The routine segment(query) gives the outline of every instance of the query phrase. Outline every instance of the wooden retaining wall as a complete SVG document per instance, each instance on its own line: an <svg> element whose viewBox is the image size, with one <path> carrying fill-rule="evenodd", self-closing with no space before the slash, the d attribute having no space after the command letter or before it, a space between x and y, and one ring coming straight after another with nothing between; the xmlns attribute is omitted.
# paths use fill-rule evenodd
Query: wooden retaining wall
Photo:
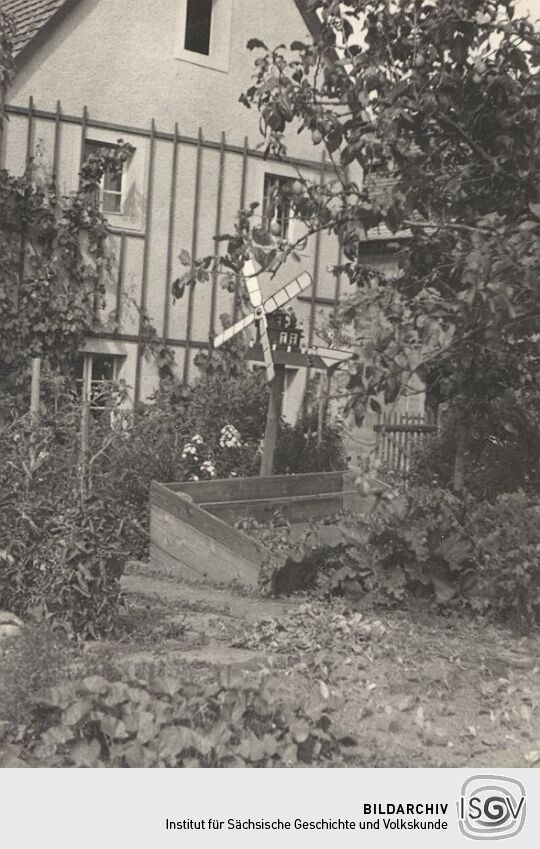
<svg viewBox="0 0 540 849"><path fill-rule="evenodd" d="M331 514L360 511L365 505L365 500L354 487L354 475L346 471L283 476L244 478L223 480L164 484L153 482L151 490L150 533L150 557L152 567L161 573L196 580L204 579L218 583L238 582L250 586L257 586L259 569L268 552L264 547L233 526L239 519L252 518L260 522L269 522L278 510L298 532L311 520L321 519Z"/></svg>

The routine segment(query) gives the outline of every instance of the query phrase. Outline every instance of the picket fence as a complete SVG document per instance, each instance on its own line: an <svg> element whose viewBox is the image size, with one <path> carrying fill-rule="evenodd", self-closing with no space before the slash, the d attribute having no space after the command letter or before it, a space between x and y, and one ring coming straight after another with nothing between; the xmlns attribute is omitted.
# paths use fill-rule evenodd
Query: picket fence
<svg viewBox="0 0 540 849"><path fill-rule="evenodd" d="M409 472L412 458L415 452L425 446L430 439L438 432L438 422L431 416L395 413L383 413L374 429L376 434L376 456L388 468L397 472Z"/></svg>

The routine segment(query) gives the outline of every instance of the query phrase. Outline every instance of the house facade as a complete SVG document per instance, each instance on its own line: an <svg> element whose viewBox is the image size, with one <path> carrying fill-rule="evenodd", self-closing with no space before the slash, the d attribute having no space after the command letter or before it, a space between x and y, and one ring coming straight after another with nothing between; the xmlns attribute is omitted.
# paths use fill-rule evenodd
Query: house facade
<svg viewBox="0 0 540 849"><path fill-rule="evenodd" d="M110 225L109 247L111 268L107 282L107 312L115 318L114 328L87 342L86 350L94 355L94 372L113 373L130 387L132 399L145 399L157 385L157 367L144 359L138 305L144 307L161 340L173 348L178 373L188 382L196 375L195 356L221 328L220 314L234 315L234 295L221 287L217 276L173 304L171 283L185 272L179 258L183 249L198 257L216 252L214 235L232 230L238 209L256 201L265 209L265 198L280 181L301 177L323 181L332 175L322 147L314 147L306 134L290 134L287 161L264 160L259 143L258 114L239 104L239 95L249 86L253 71L253 54L245 46L255 36L271 46L306 38L319 25L302 0L137 0L0 0L0 7L14 15L17 26L17 72L9 97L0 153L2 165L17 175L33 160L35 167L54 175L61 192L76 190L82 161L94 148L126 141L134 148L121 176L104 182L100 199ZM299 264L291 262L272 280L261 277L262 292L269 295L302 270L310 271L314 284L293 304L307 342L314 345L346 286L327 269L340 260L339 246L334 238L322 233L309 241ZM287 380L287 415L294 418L305 387L306 371L290 369ZM283 208L275 213L280 228L294 238L301 237L300 224ZM366 253L366 262L388 264L376 241Z"/></svg>

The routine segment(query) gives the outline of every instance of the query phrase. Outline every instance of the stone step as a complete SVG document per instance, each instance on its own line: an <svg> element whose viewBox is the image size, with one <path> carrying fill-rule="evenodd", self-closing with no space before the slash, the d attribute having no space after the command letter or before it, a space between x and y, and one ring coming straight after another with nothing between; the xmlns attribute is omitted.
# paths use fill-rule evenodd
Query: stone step
<svg viewBox="0 0 540 849"><path fill-rule="evenodd" d="M236 594L229 589L221 589L205 584L184 583L173 579L161 578L138 574L127 574L122 579L122 588L127 594L140 595L174 605L181 611L183 603L190 610L196 605L200 605L201 610L205 610L244 621L252 621L283 616L293 607L301 603L297 600L278 600L262 598L257 596Z"/></svg>

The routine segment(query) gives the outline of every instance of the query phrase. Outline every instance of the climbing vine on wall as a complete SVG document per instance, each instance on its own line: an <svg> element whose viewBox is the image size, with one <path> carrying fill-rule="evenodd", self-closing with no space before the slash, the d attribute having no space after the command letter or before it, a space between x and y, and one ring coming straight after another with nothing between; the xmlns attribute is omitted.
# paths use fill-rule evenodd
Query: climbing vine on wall
<svg viewBox="0 0 540 849"><path fill-rule="evenodd" d="M69 372L82 339L102 326L106 278L109 261L107 241L107 222L96 202L103 173L117 171L130 154L132 148L120 140L117 146L92 154L82 166L79 189L66 197L58 193L53 180L39 173L31 158L23 176L15 176L4 170L0 171L0 361L3 367L1 380L4 389L17 392L25 388L30 358L39 356L52 371Z"/></svg>

